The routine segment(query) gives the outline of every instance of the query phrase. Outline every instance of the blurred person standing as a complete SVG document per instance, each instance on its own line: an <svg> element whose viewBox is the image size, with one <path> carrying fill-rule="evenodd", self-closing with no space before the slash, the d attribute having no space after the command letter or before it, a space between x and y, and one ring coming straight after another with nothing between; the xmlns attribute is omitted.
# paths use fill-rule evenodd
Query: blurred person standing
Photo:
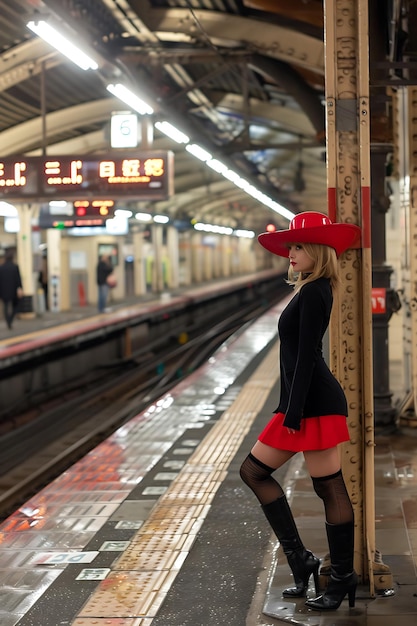
<svg viewBox="0 0 417 626"><path fill-rule="evenodd" d="M20 272L18 265L14 261L14 256L13 251L9 249L5 254L5 261L0 267L0 297L3 301L4 307L4 315L8 328L12 329L13 320L18 310L19 301L23 294L22 284Z"/></svg>
<svg viewBox="0 0 417 626"><path fill-rule="evenodd" d="M38 276L38 281L39 285L42 289L44 297L45 310L49 310L48 291L48 275L47 260L46 256L43 256L40 270Z"/></svg>
<svg viewBox="0 0 417 626"><path fill-rule="evenodd" d="M99 259L96 275L98 288L98 309L99 313L104 313L107 305L108 294L110 287L108 283L108 277L113 273L113 267L109 255L102 255Z"/></svg>

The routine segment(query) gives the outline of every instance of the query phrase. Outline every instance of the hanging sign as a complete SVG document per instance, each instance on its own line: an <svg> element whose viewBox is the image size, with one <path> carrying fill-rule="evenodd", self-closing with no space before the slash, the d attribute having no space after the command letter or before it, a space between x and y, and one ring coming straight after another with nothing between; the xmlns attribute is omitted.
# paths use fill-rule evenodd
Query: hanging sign
<svg viewBox="0 0 417 626"><path fill-rule="evenodd" d="M143 200L167 200L173 193L173 153L164 151L147 151L141 152L121 151L116 153L80 156L18 157L0 160L0 199L9 200L41 200L80 198L115 198L119 197Z"/></svg>

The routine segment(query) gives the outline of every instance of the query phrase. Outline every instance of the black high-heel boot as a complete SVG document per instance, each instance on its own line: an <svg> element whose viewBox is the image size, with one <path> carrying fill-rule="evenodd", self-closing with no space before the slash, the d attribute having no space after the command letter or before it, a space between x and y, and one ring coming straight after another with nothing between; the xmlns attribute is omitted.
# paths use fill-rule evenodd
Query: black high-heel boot
<svg viewBox="0 0 417 626"><path fill-rule="evenodd" d="M303 548L301 551L296 551L286 554L287 560L294 577L295 586L283 590L282 595L289 597L305 597L307 590L310 577L313 574L316 593L319 591L319 572L320 560L309 551Z"/></svg>
<svg viewBox="0 0 417 626"><path fill-rule="evenodd" d="M310 608L317 610L324 611L337 610L347 594L350 608L355 606L355 598L358 579L357 575L353 569L354 523L350 522L345 524L337 525L326 524L326 528L329 544L331 564L331 574L329 583L324 593L316 598L306 601L306 605Z"/></svg>
<svg viewBox="0 0 417 626"><path fill-rule="evenodd" d="M353 572L342 579L335 579L331 574L329 583L324 593L315 599L307 600L305 604L310 608L322 611L337 610L344 599L346 595L348 595L349 605L351 608L355 606L355 598L358 578L355 572Z"/></svg>
<svg viewBox="0 0 417 626"><path fill-rule="evenodd" d="M285 495L270 503L261 507L268 521L281 544L289 565L294 577L295 586L286 589L282 592L283 596L292 597L305 597L307 590L310 577L313 574L316 592L319 593L319 578L318 573L320 564L320 560L309 551L305 549L298 532L292 513Z"/></svg>

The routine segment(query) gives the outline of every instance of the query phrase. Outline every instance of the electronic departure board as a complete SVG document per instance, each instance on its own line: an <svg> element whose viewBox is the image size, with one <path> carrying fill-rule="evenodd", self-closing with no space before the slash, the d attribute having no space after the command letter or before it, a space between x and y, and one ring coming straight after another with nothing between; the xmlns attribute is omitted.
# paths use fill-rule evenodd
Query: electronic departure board
<svg viewBox="0 0 417 626"><path fill-rule="evenodd" d="M174 193L173 161L174 153L165 151L121 152L98 155L70 156L14 157L0 160L0 200L40 201L56 199L89 198L115 198L119 197L143 200L166 200Z"/></svg>

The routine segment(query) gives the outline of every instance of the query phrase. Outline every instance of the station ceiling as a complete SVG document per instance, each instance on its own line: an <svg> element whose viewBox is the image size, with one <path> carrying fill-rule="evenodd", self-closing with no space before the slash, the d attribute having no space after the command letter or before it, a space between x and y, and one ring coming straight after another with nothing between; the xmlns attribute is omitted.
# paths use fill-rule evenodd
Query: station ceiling
<svg viewBox="0 0 417 626"><path fill-rule="evenodd" d="M0 156L54 154L97 154L108 151L110 118L113 111L126 110L126 106L107 91L106 82L128 80L132 90L150 102L155 112L152 120L169 120L217 158L224 161L290 211L317 210L326 211L323 9L321 0L14 0L0 0ZM271 220L280 228L287 228L288 221L250 196L187 152L183 147L154 129L152 147L175 152L175 196L150 207L148 202L134 201L135 207L165 213L176 219L194 219L262 231ZM100 71L83 71L28 29L27 21L41 18L56 19L70 36L76 36L100 57ZM402 2L386 1L380 3L384 27L390 17L392 24ZM144 134L149 126L143 123Z"/></svg>

